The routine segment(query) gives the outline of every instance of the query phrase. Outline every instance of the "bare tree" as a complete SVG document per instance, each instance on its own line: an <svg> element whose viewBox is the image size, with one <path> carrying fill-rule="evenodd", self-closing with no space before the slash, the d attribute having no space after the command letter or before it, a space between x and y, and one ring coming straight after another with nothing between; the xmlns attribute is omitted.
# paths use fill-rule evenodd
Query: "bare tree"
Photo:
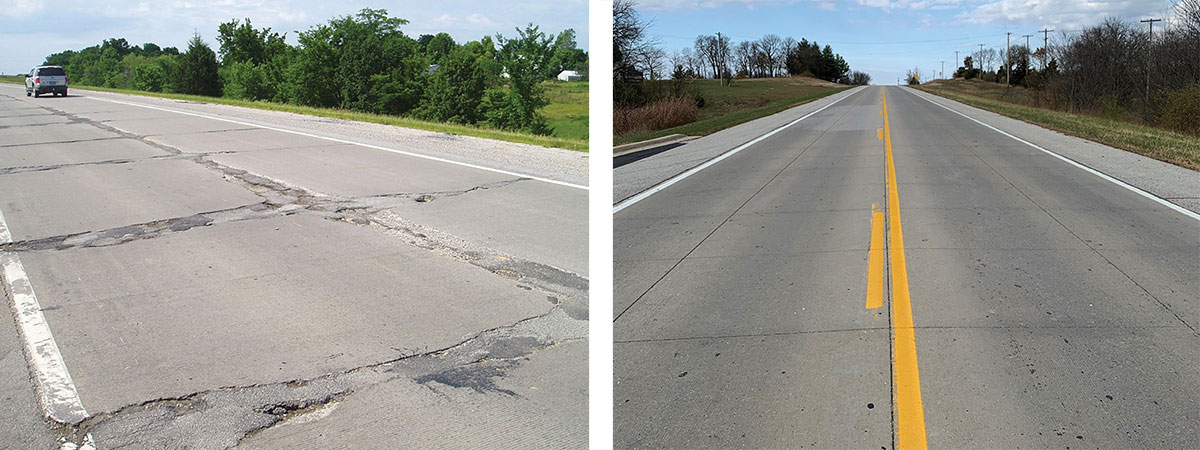
<svg viewBox="0 0 1200 450"><path fill-rule="evenodd" d="M613 77L620 78L643 72L638 65L648 60L648 53L658 50L658 42L647 35L647 30L651 23L640 18L635 8L637 3L633 0L613 0L613 60L614 68Z"/></svg>
<svg viewBox="0 0 1200 450"><path fill-rule="evenodd" d="M1178 23L1181 28L1194 37L1200 36L1200 0L1180 0L1175 6Z"/></svg>
<svg viewBox="0 0 1200 450"><path fill-rule="evenodd" d="M661 79L664 71L663 66L665 62L666 54L662 49L656 48L651 48L642 52L639 59L640 63L640 67L644 68L648 73L648 79L653 80Z"/></svg>
<svg viewBox="0 0 1200 450"><path fill-rule="evenodd" d="M754 51L752 43L747 41L743 41L733 48L733 62L737 70L738 75L748 76L752 76L752 64Z"/></svg>
<svg viewBox="0 0 1200 450"><path fill-rule="evenodd" d="M707 69L711 69L711 73L715 79L719 76L718 66L720 57L718 53L717 42L716 36L700 35L695 39L695 52L707 65Z"/></svg>
<svg viewBox="0 0 1200 450"><path fill-rule="evenodd" d="M781 45L780 52L777 63L777 69L781 72L781 76L786 75L786 64L789 53L797 46L797 42L792 37L784 37Z"/></svg>
<svg viewBox="0 0 1200 450"><path fill-rule="evenodd" d="M759 49L762 54L764 70L766 76L774 77L779 57L783 52L781 48L782 39L777 35L773 34L769 34L762 37L759 41Z"/></svg>

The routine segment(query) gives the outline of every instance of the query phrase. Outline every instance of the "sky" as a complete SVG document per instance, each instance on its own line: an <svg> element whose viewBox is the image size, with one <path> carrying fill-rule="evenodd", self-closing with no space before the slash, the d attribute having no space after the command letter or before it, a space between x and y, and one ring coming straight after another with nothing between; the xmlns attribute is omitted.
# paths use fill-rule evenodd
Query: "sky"
<svg viewBox="0 0 1200 450"><path fill-rule="evenodd" d="M1041 47L1043 29L1053 29L1049 39L1061 38L1061 32L1075 33L1110 16L1133 21L1148 18L1165 18L1171 10L1173 0L638 0L638 10L642 18L651 21L649 33L670 54L677 49L692 46L697 35L721 33L731 37L733 43L758 39L767 34L817 41L823 48L827 43L848 62L852 69L871 74L873 84L893 84L909 70L920 68L923 80L941 69L941 61L945 59L945 73L953 73L957 49L960 60L969 52L979 50L979 44L999 49L1005 46L1006 31L1012 33L1013 45L1025 43L1024 35L1031 34L1030 43L1034 49ZM1156 33L1163 24L1155 23Z"/></svg>
<svg viewBox="0 0 1200 450"><path fill-rule="evenodd" d="M588 49L588 0L519 0L485 1L479 0L395 1L364 3L321 0L245 1L223 0L157 1L5 0L0 12L0 74L20 74L41 63L47 55L69 49L76 50L99 44L107 38L122 37L134 45L152 42L163 47L177 47L184 51L193 33L197 32L216 50L218 46L215 37L218 25L234 19L250 18L256 28L269 27L275 32L287 32L288 43L296 44L296 34L340 16L351 15L363 8L386 9L390 16L410 20L401 30L409 36L447 32L460 43L499 33L507 37L516 36L515 28L532 22L544 32L556 34L567 28L575 29L579 48Z"/></svg>

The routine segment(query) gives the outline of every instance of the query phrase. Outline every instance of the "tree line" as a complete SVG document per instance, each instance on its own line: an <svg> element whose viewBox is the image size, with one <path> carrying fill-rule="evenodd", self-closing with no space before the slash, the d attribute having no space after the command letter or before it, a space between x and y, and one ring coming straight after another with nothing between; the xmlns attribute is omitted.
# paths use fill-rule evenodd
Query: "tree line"
<svg viewBox="0 0 1200 450"><path fill-rule="evenodd" d="M870 75L850 70L849 64L828 45L820 46L817 42L769 34L757 40L739 42L735 45L729 37L718 34L697 36L692 47L679 49L668 57L659 42L647 33L651 23L641 18L636 8L636 0L614 0L613 5L613 63L614 103L621 107L636 107L667 98L676 98L687 95L686 88L680 81L695 79L719 79L726 84L738 78L762 78L786 76L811 76L840 84L870 84ZM665 90L646 89L640 82L644 80L664 80L671 79L670 88Z"/></svg>
<svg viewBox="0 0 1200 450"><path fill-rule="evenodd" d="M1114 18L1109 18L1076 34L1061 34L1047 44L1033 49L1019 44L1008 49L984 49L966 56L953 76L968 79L975 78L1031 88L1034 100L1041 106L1075 112L1090 113L1116 119L1138 121L1200 136L1200 0L1181 0L1176 5L1168 26L1157 25L1152 33L1146 24Z"/></svg>
<svg viewBox="0 0 1200 450"><path fill-rule="evenodd" d="M192 94L351 110L541 134L551 133L538 110L548 104L541 84L564 70L588 71L587 53L577 48L574 30L568 29L550 36L531 24L517 31L512 39L499 34L458 45L447 33L409 37L399 29L409 21L389 16L385 9L364 9L354 15L338 17L299 33L297 46L285 43L285 36L268 28L255 28L249 19L229 21L217 27L217 52L196 33L185 50L148 43L141 46L131 45L123 38L114 38L79 51L69 50L48 56L43 64L64 66L75 84L157 92Z"/></svg>
<svg viewBox="0 0 1200 450"><path fill-rule="evenodd" d="M702 35L697 38L693 48L684 48L675 52L669 59L672 69L671 78L717 78L719 74L726 77L743 78L763 78L806 75L841 84L869 84L869 75L861 72L852 72L848 64L841 55L834 53L828 44L822 48L816 41L810 43L805 37L798 41L790 37L782 38L774 34L768 34L757 40L743 41L733 46L727 37L716 35ZM649 66L653 79L653 62Z"/></svg>

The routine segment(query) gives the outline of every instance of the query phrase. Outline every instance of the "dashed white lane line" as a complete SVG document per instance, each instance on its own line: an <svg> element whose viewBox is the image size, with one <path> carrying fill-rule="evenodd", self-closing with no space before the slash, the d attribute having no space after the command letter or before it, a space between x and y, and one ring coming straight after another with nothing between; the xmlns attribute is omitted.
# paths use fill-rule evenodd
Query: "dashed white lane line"
<svg viewBox="0 0 1200 450"><path fill-rule="evenodd" d="M745 149L796 124L853 95L852 92L800 118L794 120L724 153L704 163L675 176L636 195L630 197L614 206L612 212L614 214L668 187Z"/></svg>
<svg viewBox="0 0 1200 450"><path fill-rule="evenodd" d="M942 108L966 118L999 133L1043 152L1104 179L1163 205L1193 219L1200 220L1200 214L1196 213L1146 191L1084 165L1071 159L1020 138L937 102L913 91L914 95Z"/></svg>
<svg viewBox="0 0 1200 450"><path fill-rule="evenodd" d="M576 184L484 166L428 155L342 139L298 131L214 116L167 108L94 96L88 96L84 98L101 101L197 117L264 129L341 143L355 145L378 150L450 164L480 170L534 180L542 182L584 190L589 190L588 186Z"/></svg>
<svg viewBox="0 0 1200 450"><path fill-rule="evenodd" d="M46 417L61 423L77 423L88 417L75 386L46 320L29 279L18 255L14 252L1 252L0 257L0 272L14 312L14 316L35 383L40 405ZM0 214L0 228L3 232L4 243L12 242L7 224Z"/></svg>

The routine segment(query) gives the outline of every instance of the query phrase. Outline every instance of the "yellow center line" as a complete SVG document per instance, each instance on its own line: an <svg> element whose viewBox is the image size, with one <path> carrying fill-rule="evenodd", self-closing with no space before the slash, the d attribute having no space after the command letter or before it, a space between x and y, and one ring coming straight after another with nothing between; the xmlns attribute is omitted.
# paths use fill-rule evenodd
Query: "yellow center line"
<svg viewBox="0 0 1200 450"><path fill-rule="evenodd" d="M874 309L882 307L884 248L884 228L885 222L884 215L878 203L873 203L872 208L872 228L869 252L868 282L866 298L866 309Z"/></svg>
<svg viewBox="0 0 1200 450"><path fill-rule="evenodd" d="M885 91L883 95L884 137L886 154L890 250L893 306L892 311L893 343L893 365L897 419L897 449L927 449L927 442L920 386L914 325L906 270L898 192L889 125Z"/></svg>

